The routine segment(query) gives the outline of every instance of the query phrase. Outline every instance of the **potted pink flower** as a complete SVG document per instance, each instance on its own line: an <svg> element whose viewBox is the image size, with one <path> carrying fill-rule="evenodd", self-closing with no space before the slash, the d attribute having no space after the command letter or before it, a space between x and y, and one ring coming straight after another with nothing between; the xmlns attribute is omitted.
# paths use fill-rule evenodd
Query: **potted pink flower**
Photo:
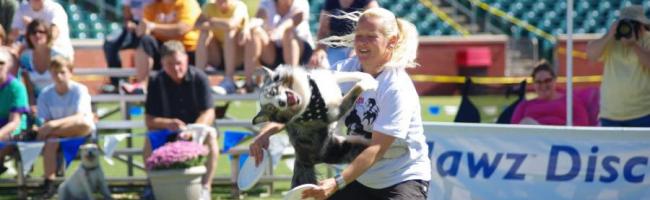
<svg viewBox="0 0 650 200"><path fill-rule="evenodd" d="M201 178L206 171L204 164L205 158L208 154L208 149L204 146L198 143L186 141L177 141L168 143L156 149L146 161L146 166L156 199L180 199L198 199L201 191ZM181 188L185 188L183 191Z"/></svg>

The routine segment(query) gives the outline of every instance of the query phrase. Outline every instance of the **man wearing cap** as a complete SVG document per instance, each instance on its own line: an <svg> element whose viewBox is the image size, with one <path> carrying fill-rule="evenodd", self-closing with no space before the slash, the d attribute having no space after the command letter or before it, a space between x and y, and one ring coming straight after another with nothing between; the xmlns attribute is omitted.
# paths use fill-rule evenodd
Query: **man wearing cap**
<svg viewBox="0 0 650 200"><path fill-rule="evenodd" d="M188 57L182 42L175 40L171 40L161 44L161 61L163 72L153 75L148 86L148 93L146 94L145 111L145 124L149 130L162 130L166 129L173 132L181 132L178 137L184 139L188 139L183 132L189 124L201 124L206 126L210 126L214 123L215 113L213 108L214 104L207 76L200 70L188 66ZM209 199L212 180L216 167L218 155L217 136L215 131L209 131L206 137L196 137L199 138L206 138L200 142L208 146L209 154L206 164L207 171L202 178L203 191L201 195L207 195L200 200ZM143 152L145 160L151 155L152 149L151 142L146 138Z"/></svg>
<svg viewBox="0 0 650 200"><path fill-rule="evenodd" d="M602 126L645 127L650 127L650 35L648 31L650 20L645 17L643 7L638 5L633 5L622 9L618 20L610 26L609 31L601 38L590 42L587 47L588 60L604 62L604 69L601 87L600 122ZM632 30L631 34L625 34L628 30ZM630 29L622 26L637 27Z"/></svg>

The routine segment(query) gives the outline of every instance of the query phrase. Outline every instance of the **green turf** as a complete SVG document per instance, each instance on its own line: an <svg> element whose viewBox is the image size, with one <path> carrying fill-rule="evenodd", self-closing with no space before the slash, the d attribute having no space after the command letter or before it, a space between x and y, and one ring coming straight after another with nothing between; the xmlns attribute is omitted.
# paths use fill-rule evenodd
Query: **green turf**
<svg viewBox="0 0 650 200"><path fill-rule="evenodd" d="M420 97L421 111L423 121L433 121L452 122L455 116L454 108L457 108L460 102L460 97L456 96L438 96L434 97ZM504 108L511 100L505 102L502 97L494 96L478 96L471 99L479 109L484 122L494 121L496 118L496 113L486 112L493 108L500 110ZM233 118L240 119L251 119L255 114L258 108L257 102L251 101L233 101L230 106L226 115ZM289 189L289 182L275 182L273 193L269 196L265 194L266 191L264 186L255 188L243 194L246 199L282 199L282 192ZM102 160L102 166L107 177L123 177L127 176L127 164L115 160L115 165L110 165ZM228 156L220 156L217 169L216 176L230 176L230 164ZM230 199L230 187L215 187L213 190L213 199ZM282 161L274 171L274 174L281 175L291 175L290 169ZM42 176L42 163L39 159L35 164L31 176L34 177ZM320 180L328 177L326 167L321 165L318 168ZM135 147L142 147L143 141L143 137L134 137L132 142ZM69 176L77 167L79 161L75 160L65 173ZM219 127L220 133L229 130L247 130L237 127ZM133 193L122 194L120 198L129 199L133 198L137 199L137 194ZM118 120L122 119L120 114L114 114L103 120ZM117 107L117 104L99 104L98 108L112 108ZM135 176L146 176L145 172L141 170L135 170ZM144 134L145 129L134 129L133 134ZM134 161L143 163L141 156L135 156ZM123 148L127 145L126 140L120 143L118 148ZM0 177L1 178L12 178L13 176L6 173ZM134 116L132 120L142 120L142 115ZM11 199L11 195L0 196L0 199ZM100 135L111 134L111 132L101 132ZM437 107L439 112L430 112L431 109L435 110ZM241 144L246 146L250 141L250 137L248 141ZM222 144L223 137L220 137L220 144Z"/></svg>

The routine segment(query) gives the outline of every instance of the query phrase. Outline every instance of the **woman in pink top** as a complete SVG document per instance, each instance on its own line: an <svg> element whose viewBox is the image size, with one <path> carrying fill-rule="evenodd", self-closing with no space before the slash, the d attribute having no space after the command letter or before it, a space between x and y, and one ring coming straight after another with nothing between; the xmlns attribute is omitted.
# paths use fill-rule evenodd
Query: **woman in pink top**
<svg viewBox="0 0 650 200"><path fill-rule="evenodd" d="M512 117L511 124L531 124L554 125L566 125L566 95L557 91L556 88L556 75L550 65L545 61L541 61L534 69L532 75L534 82L534 88L538 96L534 99L521 102L516 108ZM573 125L584 126L589 125L588 116L584 103L574 97L573 106Z"/></svg>

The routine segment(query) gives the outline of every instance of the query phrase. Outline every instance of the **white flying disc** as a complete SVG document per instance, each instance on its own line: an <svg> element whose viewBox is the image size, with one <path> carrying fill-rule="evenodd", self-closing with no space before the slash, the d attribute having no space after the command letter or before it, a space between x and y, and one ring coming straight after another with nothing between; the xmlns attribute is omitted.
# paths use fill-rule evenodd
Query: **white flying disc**
<svg viewBox="0 0 650 200"><path fill-rule="evenodd" d="M303 200L302 197L303 190L304 191L308 189L316 188L319 186L312 184L304 184L296 187L287 192L286 196L285 196L284 200ZM311 198L307 198L304 200L313 200L313 198L309 197Z"/></svg>
<svg viewBox="0 0 650 200"><path fill-rule="evenodd" d="M238 187L241 191L245 191L251 189L259 180L268 166L270 161L270 157L267 150L263 149L262 159L261 163L257 166L255 166L255 158L251 156L246 160L239 172L237 183Z"/></svg>

